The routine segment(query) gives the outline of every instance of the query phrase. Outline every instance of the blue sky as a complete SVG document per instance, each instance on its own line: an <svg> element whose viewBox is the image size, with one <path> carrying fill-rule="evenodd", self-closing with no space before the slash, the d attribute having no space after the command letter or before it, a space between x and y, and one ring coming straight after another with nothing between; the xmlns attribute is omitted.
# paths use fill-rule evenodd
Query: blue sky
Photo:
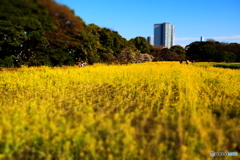
<svg viewBox="0 0 240 160"><path fill-rule="evenodd" d="M74 10L76 15L80 17L88 24L93 23L101 27L109 28L118 32L123 38L130 39L139 36L145 37L149 36L153 36L153 26L157 23L169 22L175 26L175 43L184 46L192 42L200 40L201 35L205 37L205 39L211 38L221 42L229 42L227 43L235 42L240 43L240 0L56 0L56 2L66 5L73 10Z"/></svg>

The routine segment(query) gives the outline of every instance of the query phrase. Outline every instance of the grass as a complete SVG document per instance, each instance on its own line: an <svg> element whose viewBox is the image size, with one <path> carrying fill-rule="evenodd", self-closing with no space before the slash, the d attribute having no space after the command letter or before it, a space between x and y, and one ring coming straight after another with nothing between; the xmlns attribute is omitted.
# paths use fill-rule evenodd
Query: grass
<svg viewBox="0 0 240 160"><path fill-rule="evenodd" d="M15 71L11 70L0 71L0 159L16 160L21 159L57 159L61 160L82 159L127 159L131 160L138 159L151 159L190 160L213 159L209 155L211 151L220 152L240 152L240 123L239 119L240 113L240 72L236 70L209 67L205 68L192 65L182 65L177 62L160 62L156 63L149 63L126 65L121 66L117 65L108 66L100 64L80 68L76 67L54 68L45 67L21 68ZM222 159L239 159L239 157L222 157Z"/></svg>
<svg viewBox="0 0 240 160"><path fill-rule="evenodd" d="M223 68L236 69L240 69L240 63L225 63L221 62L223 63L209 62L210 63L206 62L200 62L192 64L196 66L207 67L211 67L209 66Z"/></svg>

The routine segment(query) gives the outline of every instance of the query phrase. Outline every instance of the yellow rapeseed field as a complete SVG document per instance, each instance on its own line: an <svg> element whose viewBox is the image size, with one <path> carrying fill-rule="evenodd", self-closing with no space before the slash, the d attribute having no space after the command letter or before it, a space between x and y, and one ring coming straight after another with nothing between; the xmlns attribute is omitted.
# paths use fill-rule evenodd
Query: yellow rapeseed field
<svg viewBox="0 0 240 160"><path fill-rule="evenodd" d="M0 74L0 159L7 160L36 160L40 159L47 160L57 159L62 160L108 160L156 160L160 159L167 160L213 160L209 155L211 151L220 152L240 152L240 71L210 67L206 68L190 65L182 65L177 62L157 62L151 63L106 66L102 64L96 64L92 66L52 68L48 67L22 68L14 70L1 69ZM239 157L222 157L222 159L239 159Z"/></svg>

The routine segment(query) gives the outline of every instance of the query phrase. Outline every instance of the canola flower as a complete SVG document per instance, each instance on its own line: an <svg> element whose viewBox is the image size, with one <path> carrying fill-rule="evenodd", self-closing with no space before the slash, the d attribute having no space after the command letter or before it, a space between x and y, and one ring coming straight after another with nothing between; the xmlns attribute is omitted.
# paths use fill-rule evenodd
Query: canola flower
<svg viewBox="0 0 240 160"><path fill-rule="evenodd" d="M2 70L0 74L0 159L58 159L62 160L69 159L131 159L177 159L188 160L213 159L208 155L212 151L240 152L240 123L239 119L240 113L240 74L239 70L226 69L210 67L206 68L190 65L181 65L177 62L158 62L126 65L110 65L98 64L81 68L75 67L56 68L44 67L21 68L15 71ZM223 159L234 158L240 157L222 157Z"/></svg>

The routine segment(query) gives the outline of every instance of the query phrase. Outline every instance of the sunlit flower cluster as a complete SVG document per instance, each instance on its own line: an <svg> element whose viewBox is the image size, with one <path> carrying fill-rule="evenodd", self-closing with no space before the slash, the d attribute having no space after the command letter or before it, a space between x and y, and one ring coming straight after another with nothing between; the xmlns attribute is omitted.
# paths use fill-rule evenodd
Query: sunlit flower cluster
<svg viewBox="0 0 240 160"><path fill-rule="evenodd" d="M29 68L23 67L16 70L4 70L0 72L0 159L102 159L152 159L180 159L184 160L193 159L212 159L208 154L212 151L220 151L233 152L240 148L240 123L239 119L240 115L239 107L240 101L240 74L239 70L224 69L211 67L205 68L192 65L182 65L177 62L152 62L148 63L123 65L112 65L96 64L92 66L80 67L35 67Z"/></svg>

